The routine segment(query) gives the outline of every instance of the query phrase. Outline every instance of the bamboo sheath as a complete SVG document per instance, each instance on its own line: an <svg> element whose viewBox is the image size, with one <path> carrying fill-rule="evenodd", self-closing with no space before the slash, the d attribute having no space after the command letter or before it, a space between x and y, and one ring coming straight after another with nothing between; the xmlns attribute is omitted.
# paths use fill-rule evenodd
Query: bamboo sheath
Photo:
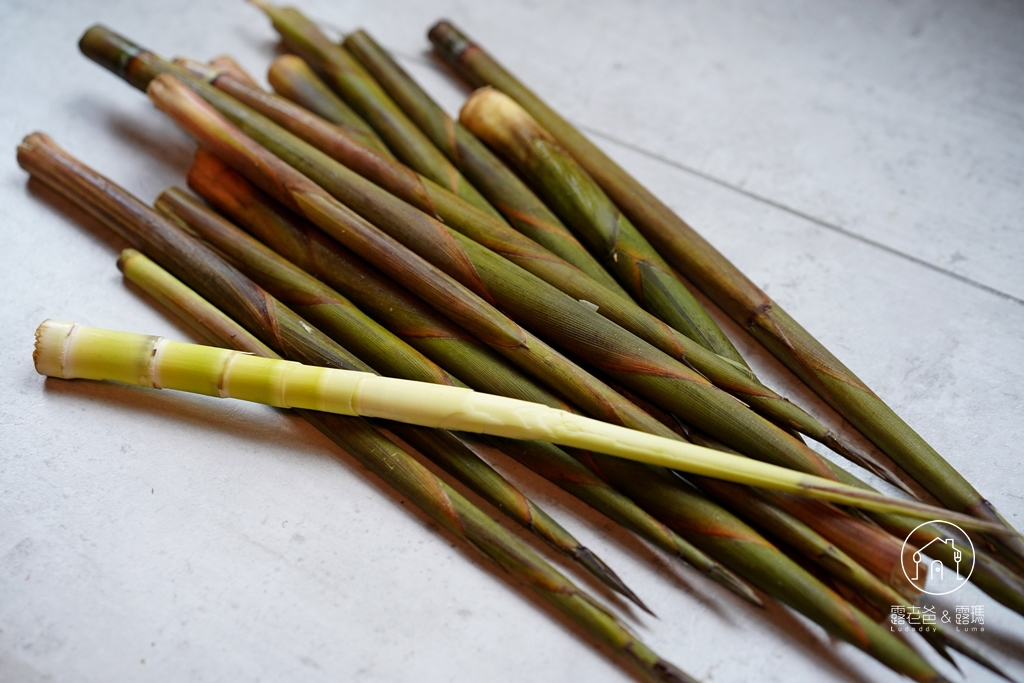
<svg viewBox="0 0 1024 683"><path fill-rule="evenodd" d="M550 209L499 159L462 125L448 116L424 90L417 85L365 31L360 30L346 36L343 44L385 91L429 138L467 177L502 214L513 228L579 269L609 289L625 296L625 292Z"/></svg>
<svg viewBox="0 0 1024 683"><path fill-rule="evenodd" d="M792 516L795 522L803 527L799 534L821 534L878 578L895 588L910 589L901 568L901 542L870 521L824 502L759 491L764 501ZM690 442L726 453L738 453L723 444L693 429L674 416L627 390L616 387L629 399ZM752 494L741 487L716 487L717 498L728 509L742 517L751 504L747 500ZM706 483L708 478L690 475L687 480L699 485ZM733 505L726 504L723 499L726 492L737 497ZM862 488L867 487L854 479L849 484Z"/></svg>
<svg viewBox="0 0 1024 683"><path fill-rule="evenodd" d="M828 539L867 570L894 589L909 597L919 597L919 591L910 584L903 571L901 556L904 538L897 538L876 525L826 503L815 502L804 506L805 501L784 495L774 495L764 492L762 500L785 513L800 520L816 533Z"/></svg>
<svg viewBox="0 0 1024 683"><path fill-rule="evenodd" d="M857 560L828 538L806 524L803 520L758 496L756 491L708 478L692 478L694 485L710 498L726 506L735 514L762 533L819 565L829 576L853 589L875 607L888 612L891 605L910 604L910 597L896 590L887 579Z"/></svg>
<svg viewBox="0 0 1024 683"><path fill-rule="evenodd" d="M252 3L265 12L289 49L297 54L322 77L327 84L375 130L395 155L410 167L461 197L471 204L500 218L500 214L490 204L419 130L349 53L322 33L317 26L294 8L278 8L257 0Z"/></svg>
<svg viewBox="0 0 1024 683"><path fill-rule="evenodd" d="M870 457L852 448L817 420L758 382L749 371L711 352L638 307L628 298L608 289L532 241L400 164L380 157L309 112L264 92L247 86L229 75L212 72L193 63L192 72L275 122L354 171L428 214L443 220L446 225L480 243L575 298L596 304L601 314L668 354L691 366L720 388L729 392L769 419L814 438L847 458L899 486L904 485Z"/></svg>
<svg viewBox="0 0 1024 683"><path fill-rule="evenodd" d="M834 508L822 515L816 504L804 505L807 501L770 495L765 492L765 498L785 508L830 541L864 560L866 565L874 567L874 574L884 580L888 576L893 587L898 589L905 580L899 568L900 576L892 580L898 559L895 555L898 550L891 541L885 541L888 550L878 545L877 531L848 515L835 513ZM970 580L987 594L1020 614L1024 614L1024 584L1015 572L980 549L961 548L959 557L948 545L939 543L929 546L929 554L953 570L958 569L958 563L973 562L975 569ZM908 539L913 532L913 545L922 546L945 537L945 531L929 524L922 525L919 520L896 514L868 512L868 516L894 539ZM829 467L843 483L869 490L877 490L833 463L828 463ZM687 435L693 442L722 450L724 445L696 432L688 431ZM876 547L891 558L887 563L879 558L861 555L871 547ZM642 407L650 411L648 405L641 403Z"/></svg>
<svg viewBox="0 0 1024 683"><path fill-rule="evenodd" d="M156 256L221 310L230 310L233 319L246 321L246 328L268 346L309 362L335 366L360 365L356 359L185 234L110 181L69 156L47 137L38 133L28 137L19 147L18 159L23 168L125 237L129 242ZM617 653L647 680L677 682L694 680L645 646L601 606L543 560L535 552L435 476L364 420L304 411L302 415L372 471L456 536L461 538L521 580L565 614L582 629Z"/></svg>
<svg viewBox="0 0 1024 683"><path fill-rule="evenodd" d="M987 500L849 369L689 225L478 46L449 23L440 21L428 34L437 52L477 86L489 85L503 91L526 109L597 181L614 202L656 248L673 265L801 379L948 508L1007 524ZM1020 572L1024 566L1024 544L1019 537L1001 539L998 543Z"/></svg>
<svg viewBox="0 0 1024 683"><path fill-rule="evenodd" d="M336 108L350 109L316 74L308 64L298 55L287 53L274 59L268 68L267 79L275 93L296 103L336 125L344 118L335 113Z"/></svg>

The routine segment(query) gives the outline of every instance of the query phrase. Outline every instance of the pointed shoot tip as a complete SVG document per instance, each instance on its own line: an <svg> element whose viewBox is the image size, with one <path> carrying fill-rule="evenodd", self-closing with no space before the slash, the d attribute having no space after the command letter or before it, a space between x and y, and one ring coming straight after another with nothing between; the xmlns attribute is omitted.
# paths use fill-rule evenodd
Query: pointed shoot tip
<svg viewBox="0 0 1024 683"><path fill-rule="evenodd" d="M765 607L764 602L749 585L730 571L723 568L715 568L707 573L707 576L732 592L749 603L761 609Z"/></svg>
<svg viewBox="0 0 1024 683"><path fill-rule="evenodd" d="M604 563L597 555L587 548L581 545L574 550L573 558L604 584L613 590L624 596L653 617L657 618L656 614L646 606L642 600L624 583L613 570Z"/></svg>

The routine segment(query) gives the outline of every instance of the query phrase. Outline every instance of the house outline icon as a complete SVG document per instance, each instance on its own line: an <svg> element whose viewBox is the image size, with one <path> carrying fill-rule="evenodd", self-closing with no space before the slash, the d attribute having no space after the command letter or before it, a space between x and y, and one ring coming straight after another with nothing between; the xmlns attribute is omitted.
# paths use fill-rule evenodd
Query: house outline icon
<svg viewBox="0 0 1024 683"><path fill-rule="evenodd" d="M908 582L921 592L931 595L945 595L960 589L970 580L976 565L974 544L969 535L958 526L948 521L937 519L922 523L913 529L904 540L901 555L902 571ZM925 586L928 578L943 579L946 569L956 569L956 584L953 588L940 592L927 590ZM927 532L928 541L919 548L910 541L918 531L926 527L931 527ZM941 547L942 552L938 553L942 560L924 557L930 547L934 551ZM946 526L951 528L944 534L936 533L937 529ZM915 565L912 571L907 564L912 561ZM966 573L963 572L962 562L966 564ZM922 564L925 568L922 573Z"/></svg>
<svg viewBox="0 0 1024 683"><path fill-rule="evenodd" d="M919 578L921 564L924 564L922 555L927 548L937 542L948 545L952 551L954 562L956 566L956 578L958 582L963 580L960 574L960 564L962 560L962 551L955 544L953 538L934 538L915 552L912 557L915 567L915 574L911 581L927 580ZM929 569L927 577L934 576L939 579L943 579L945 567L941 561L937 560L932 560L929 564Z"/></svg>

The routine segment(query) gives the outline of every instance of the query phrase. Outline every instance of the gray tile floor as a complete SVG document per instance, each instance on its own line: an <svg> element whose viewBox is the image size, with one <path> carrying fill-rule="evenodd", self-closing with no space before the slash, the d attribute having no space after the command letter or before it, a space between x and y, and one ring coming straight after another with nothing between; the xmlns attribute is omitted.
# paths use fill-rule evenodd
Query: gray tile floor
<svg viewBox="0 0 1024 683"><path fill-rule="evenodd" d="M268 408L106 386L43 380L30 367L31 332L46 316L189 339L135 290L123 285L113 263L121 244L46 191L26 184L12 152L20 137L39 129L147 201L182 178L194 146L140 95L80 56L74 43L87 26L99 20L162 53L205 58L228 51L261 75L275 44L266 20L241 2L1 2L0 127L9 153L0 160L0 224L6 248L0 317L0 681L303 680L614 681L629 677L528 594L482 563L380 485L304 423ZM1013 2L718 2L481 3L387 0L370 3L304 2L309 14L342 28L366 27L454 113L466 93L426 57L425 29L440 16L453 19L595 139L790 310L1021 527L1024 523L1024 370L1024 190L1024 6ZM895 675L780 607L757 614L689 571L673 565L514 465L508 471L621 573L662 618L635 617L634 628L655 649L704 681L897 680ZM1021 619L970 587L938 604L983 606L988 628L970 640L1019 679L1024 675ZM771 383L830 419L835 418L734 328L728 327ZM973 664L964 663L968 681L994 679Z"/></svg>

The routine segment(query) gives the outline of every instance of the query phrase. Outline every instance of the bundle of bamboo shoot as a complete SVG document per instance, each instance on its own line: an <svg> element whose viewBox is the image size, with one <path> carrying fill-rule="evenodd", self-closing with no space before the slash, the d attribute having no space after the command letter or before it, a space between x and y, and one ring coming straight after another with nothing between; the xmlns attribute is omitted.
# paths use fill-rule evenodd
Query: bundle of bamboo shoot
<svg viewBox="0 0 1024 683"><path fill-rule="evenodd" d="M693 680L645 646L606 608L378 430L385 428L603 584L648 610L625 580L480 456L495 446L639 536L757 606L763 602L751 585L914 681L944 680L927 660L880 624L890 606L912 606L916 597L899 574L901 542L923 520L952 520L987 541L972 554L977 586L1024 615L1024 544L978 493L857 378L696 233L471 41L446 22L429 32L436 49L477 86L456 122L363 30L335 43L299 11L258 2L292 52L272 62L267 93L231 59L170 62L101 26L88 29L79 45L85 54L141 90L200 144L187 184L205 203L174 187L163 193L151 209L37 133L18 148L21 166L127 239L134 248L119 261L121 269L219 349L47 320L37 332L36 367L43 374L182 390L292 407L448 529L529 586L646 680ZM763 383L679 275L694 283L906 471L896 471ZM909 475L948 508L880 494L807 446L803 435L911 493L901 477ZM923 637L943 658L955 650L1000 674L997 667L950 631L938 628ZM933 557L952 566L958 561L938 544ZM941 532L925 524L916 538L937 539Z"/></svg>

